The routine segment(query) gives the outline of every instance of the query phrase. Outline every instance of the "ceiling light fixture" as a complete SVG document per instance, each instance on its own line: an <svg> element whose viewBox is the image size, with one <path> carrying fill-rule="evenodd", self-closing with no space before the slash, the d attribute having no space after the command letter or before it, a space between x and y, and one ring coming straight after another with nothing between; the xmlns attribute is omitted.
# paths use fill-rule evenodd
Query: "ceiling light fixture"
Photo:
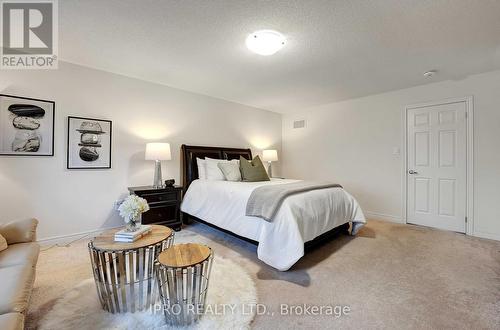
<svg viewBox="0 0 500 330"><path fill-rule="evenodd" d="M260 55L267 56L272 55L279 51L286 43L286 38L280 33L276 31L270 30L261 30L251 33L246 39L246 45L248 49Z"/></svg>
<svg viewBox="0 0 500 330"><path fill-rule="evenodd" d="M437 74L437 70L431 70L429 71L423 73L423 74L426 78L430 78Z"/></svg>

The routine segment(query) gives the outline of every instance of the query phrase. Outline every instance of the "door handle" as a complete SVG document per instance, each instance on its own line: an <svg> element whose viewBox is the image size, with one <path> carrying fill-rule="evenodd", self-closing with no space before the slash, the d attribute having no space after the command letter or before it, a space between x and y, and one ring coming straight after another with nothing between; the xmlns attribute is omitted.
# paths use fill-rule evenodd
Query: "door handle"
<svg viewBox="0 0 500 330"><path fill-rule="evenodd" d="M408 173L410 174L414 174L412 175L418 174L418 172L413 170L409 170Z"/></svg>

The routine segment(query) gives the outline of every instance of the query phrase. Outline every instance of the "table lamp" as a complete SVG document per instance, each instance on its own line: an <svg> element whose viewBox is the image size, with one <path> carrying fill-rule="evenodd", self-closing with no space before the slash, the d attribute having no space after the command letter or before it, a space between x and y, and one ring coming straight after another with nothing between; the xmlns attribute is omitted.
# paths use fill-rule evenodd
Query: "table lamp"
<svg viewBox="0 0 500 330"><path fill-rule="evenodd" d="M264 150L263 153L263 161L267 161L268 163L268 175L271 179L272 175L272 162L274 161L278 161L278 157L277 150Z"/></svg>
<svg viewBox="0 0 500 330"><path fill-rule="evenodd" d="M164 187L162 179L161 166L161 160L171 160L171 152L169 143L147 143L146 145L145 160L155 160L155 171L154 175L153 188L159 189Z"/></svg>

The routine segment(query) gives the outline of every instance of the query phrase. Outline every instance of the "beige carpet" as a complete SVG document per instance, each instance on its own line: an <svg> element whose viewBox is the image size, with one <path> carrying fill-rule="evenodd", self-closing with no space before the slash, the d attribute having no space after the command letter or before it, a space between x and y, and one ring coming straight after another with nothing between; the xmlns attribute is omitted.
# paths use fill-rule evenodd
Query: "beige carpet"
<svg viewBox="0 0 500 330"><path fill-rule="evenodd" d="M288 272L276 271L258 260L256 256L256 247L200 224L190 226L178 233L176 242L189 241L207 242L214 249L215 253L240 263L256 280L259 302L267 306L266 315L257 316L252 325L259 329L333 328L352 329L366 328L375 329L414 329L418 328L459 329L498 329L500 325L500 242L467 237L459 234L413 226L371 221L356 237L341 236L307 254ZM37 270L37 278L27 321L27 328L35 328L40 316L53 306L56 299L76 283L91 276L86 244L87 239L73 243L70 247L55 247L41 253ZM280 304L331 306L349 306L350 314L339 317L332 315L310 316L280 315Z"/></svg>

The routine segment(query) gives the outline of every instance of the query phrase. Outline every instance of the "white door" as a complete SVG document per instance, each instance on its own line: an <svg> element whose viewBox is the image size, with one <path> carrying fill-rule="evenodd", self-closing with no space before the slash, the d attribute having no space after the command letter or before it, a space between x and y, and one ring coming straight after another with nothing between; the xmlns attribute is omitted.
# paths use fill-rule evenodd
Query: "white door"
<svg viewBox="0 0 500 330"><path fill-rule="evenodd" d="M407 109L407 118L407 223L422 225L464 233L466 226L466 171L467 158L466 115L467 103L459 102L440 104Z"/></svg>

